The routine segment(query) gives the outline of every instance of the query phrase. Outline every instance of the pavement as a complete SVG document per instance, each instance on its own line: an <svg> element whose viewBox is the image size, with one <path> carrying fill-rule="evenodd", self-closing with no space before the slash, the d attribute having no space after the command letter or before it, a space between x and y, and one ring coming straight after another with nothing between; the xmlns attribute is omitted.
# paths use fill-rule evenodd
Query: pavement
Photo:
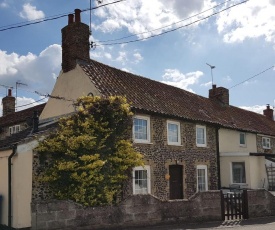
<svg viewBox="0 0 275 230"><path fill-rule="evenodd" d="M275 216L271 216L273 217L254 218L245 220L239 220L217 221L211 222L189 223L185 223L169 224L153 226L133 227L118 228L118 229L129 230L184 230L199 229L203 230L212 229L227 229L231 230L236 229L241 230L243 229L248 230L275 230Z"/></svg>

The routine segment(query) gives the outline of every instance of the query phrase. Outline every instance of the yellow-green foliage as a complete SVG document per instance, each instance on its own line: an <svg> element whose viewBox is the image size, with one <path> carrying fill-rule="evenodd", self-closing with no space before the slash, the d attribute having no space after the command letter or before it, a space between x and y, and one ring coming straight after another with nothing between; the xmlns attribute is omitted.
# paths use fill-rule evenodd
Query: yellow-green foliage
<svg viewBox="0 0 275 230"><path fill-rule="evenodd" d="M121 193L123 182L128 178L131 168L142 164L142 155L134 150L129 139L129 132L131 132L132 120L132 115L129 105L124 97L110 97L106 99L98 97L93 97L88 96L79 98L76 104L78 107L78 112L69 117L60 119L58 130L39 143L37 150L41 158L50 157L51 160L42 177L43 181L49 183L57 198L64 199L70 199L87 206L90 206L114 203L117 196Z"/></svg>

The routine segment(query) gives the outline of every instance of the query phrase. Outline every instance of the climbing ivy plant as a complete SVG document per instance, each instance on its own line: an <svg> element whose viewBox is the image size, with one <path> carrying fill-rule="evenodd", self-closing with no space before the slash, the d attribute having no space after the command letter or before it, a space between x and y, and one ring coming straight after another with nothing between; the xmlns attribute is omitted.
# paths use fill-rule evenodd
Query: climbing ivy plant
<svg viewBox="0 0 275 230"><path fill-rule="evenodd" d="M132 125L132 113L125 97L118 96L105 98L86 96L78 99L76 105L78 109L76 113L59 121L59 129L40 142L37 150L41 158L45 158L50 159L49 163L42 175L42 181L47 182L57 198L62 199L70 199L87 206L110 204L114 203L122 190L122 184L129 176L132 168L143 164L142 155L134 150L129 135Z"/></svg>

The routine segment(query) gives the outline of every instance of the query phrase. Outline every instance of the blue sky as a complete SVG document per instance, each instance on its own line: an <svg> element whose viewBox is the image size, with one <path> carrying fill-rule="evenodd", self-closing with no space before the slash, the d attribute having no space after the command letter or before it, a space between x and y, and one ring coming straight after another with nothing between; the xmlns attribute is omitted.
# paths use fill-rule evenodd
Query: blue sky
<svg viewBox="0 0 275 230"><path fill-rule="evenodd" d="M275 0L251 0L206 19L202 19L240 2L240 0L225 1L215 0L127 0L92 10L91 15L92 21L91 25L92 33L91 40L97 44L96 48L91 51L91 58L114 67L182 88L208 98L208 91L211 86L211 73L210 68L206 63L216 66L213 70L214 84L228 88L230 93L230 104L236 106L259 112L263 110L267 103L274 107L275 101L274 87L275 83L275 47ZM44 96L40 96L34 91L44 94L50 94L57 77L61 68L61 30L68 22L67 16L56 20L48 21L25 27L0 31L0 85L0 99L6 95L6 86L12 86L14 96L16 81L27 85L18 85L17 94L17 111L36 104ZM0 0L0 30L10 27L17 23L46 18L57 15L64 15L73 12L75 8L88 9L90 5L90 0ZM142 41L125 44L104 45L103 41L121 38L127 36L133 36L116 42L122 42L144 38L166 32L173 29L177 30ZM82 22L90 25L90 11L82 12ZM116 0L105 0L99 5L97 1L92 0L92 7L101 6ZM247 81L250 78L267 69L267 71ZM197 19L202 21L194 23ZM22 106L31 103L27 106Z"/></svg>

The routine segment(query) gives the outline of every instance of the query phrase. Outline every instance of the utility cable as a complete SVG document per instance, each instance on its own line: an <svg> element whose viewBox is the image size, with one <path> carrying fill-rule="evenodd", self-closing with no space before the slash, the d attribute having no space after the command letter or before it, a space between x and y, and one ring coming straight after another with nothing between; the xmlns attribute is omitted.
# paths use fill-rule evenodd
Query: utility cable
<svg viewBox="0 0 275 230"><path fill-rule="evenodd" d="M13 24L10 26L1 26L0 32L2 32L8 30L24 27L32 25L37 24L48 21L50 21L62 18L63 17L67 17L67 15L72 13L71 11L70 13L62 14L59 15L46 18L37 19L33 21L28 21L24 23L25 22ZM82 10L81 11L81 12L85 12L86 11L98 9L98 8L106 6L117 3L124 1L127 1L125 0L119 0L114 2L113 2L100 5L100 6L95 7Z"/></svg>
<svg viewBox="0 0 275 230"><path fill-rule="evenodd" d="M166 28L177 24L192 18L200 15L206 12L216 8L229 2L234 1L232 0L228 0L224 2L214 6L215 7L210 8L199 13L193 15L181 20L165 26L154 29L149 31L145 31L143 32L137 33L123 37L115 39L105 40L97 41L101 43L115 41L121 40L132 37L144 34L149 33Z"/></svg>
<svg viewBox="0 0 275 230"><path fill-rule="evenodd" d="M147 39L163 35L168 33L173 32L177 30L182 28L187 27L198 22L205 20L213 16L225 11L229 9L245 3L249 1L250 0L246 0L246 1L241 2L228 7L224 9L207 16L203 18L196 20L195 21L184 25L170 30L165 31L159 34L152 35L145 38L137 39L124 42L118 42L102 44L97 44L97 46L105 46L118 45L125 44L142 41Z"/></svg>
<svg viewBox="0 0 275 230"><path fill-rule="evenodd" d="M253 76L235 85L234 85L228 89L231 89L248 81L249 80L250 80L262 74L275 67L274 65L268 68Z"/></svg>
<svg viewBox="0 0 275 230"><path fill-rule="evenodd" d="M14 107L17 108L27 106L41 101L47 98L48 97L45 97L41 99L33 102L31 103L26 104L19 106Z"/></svg>

